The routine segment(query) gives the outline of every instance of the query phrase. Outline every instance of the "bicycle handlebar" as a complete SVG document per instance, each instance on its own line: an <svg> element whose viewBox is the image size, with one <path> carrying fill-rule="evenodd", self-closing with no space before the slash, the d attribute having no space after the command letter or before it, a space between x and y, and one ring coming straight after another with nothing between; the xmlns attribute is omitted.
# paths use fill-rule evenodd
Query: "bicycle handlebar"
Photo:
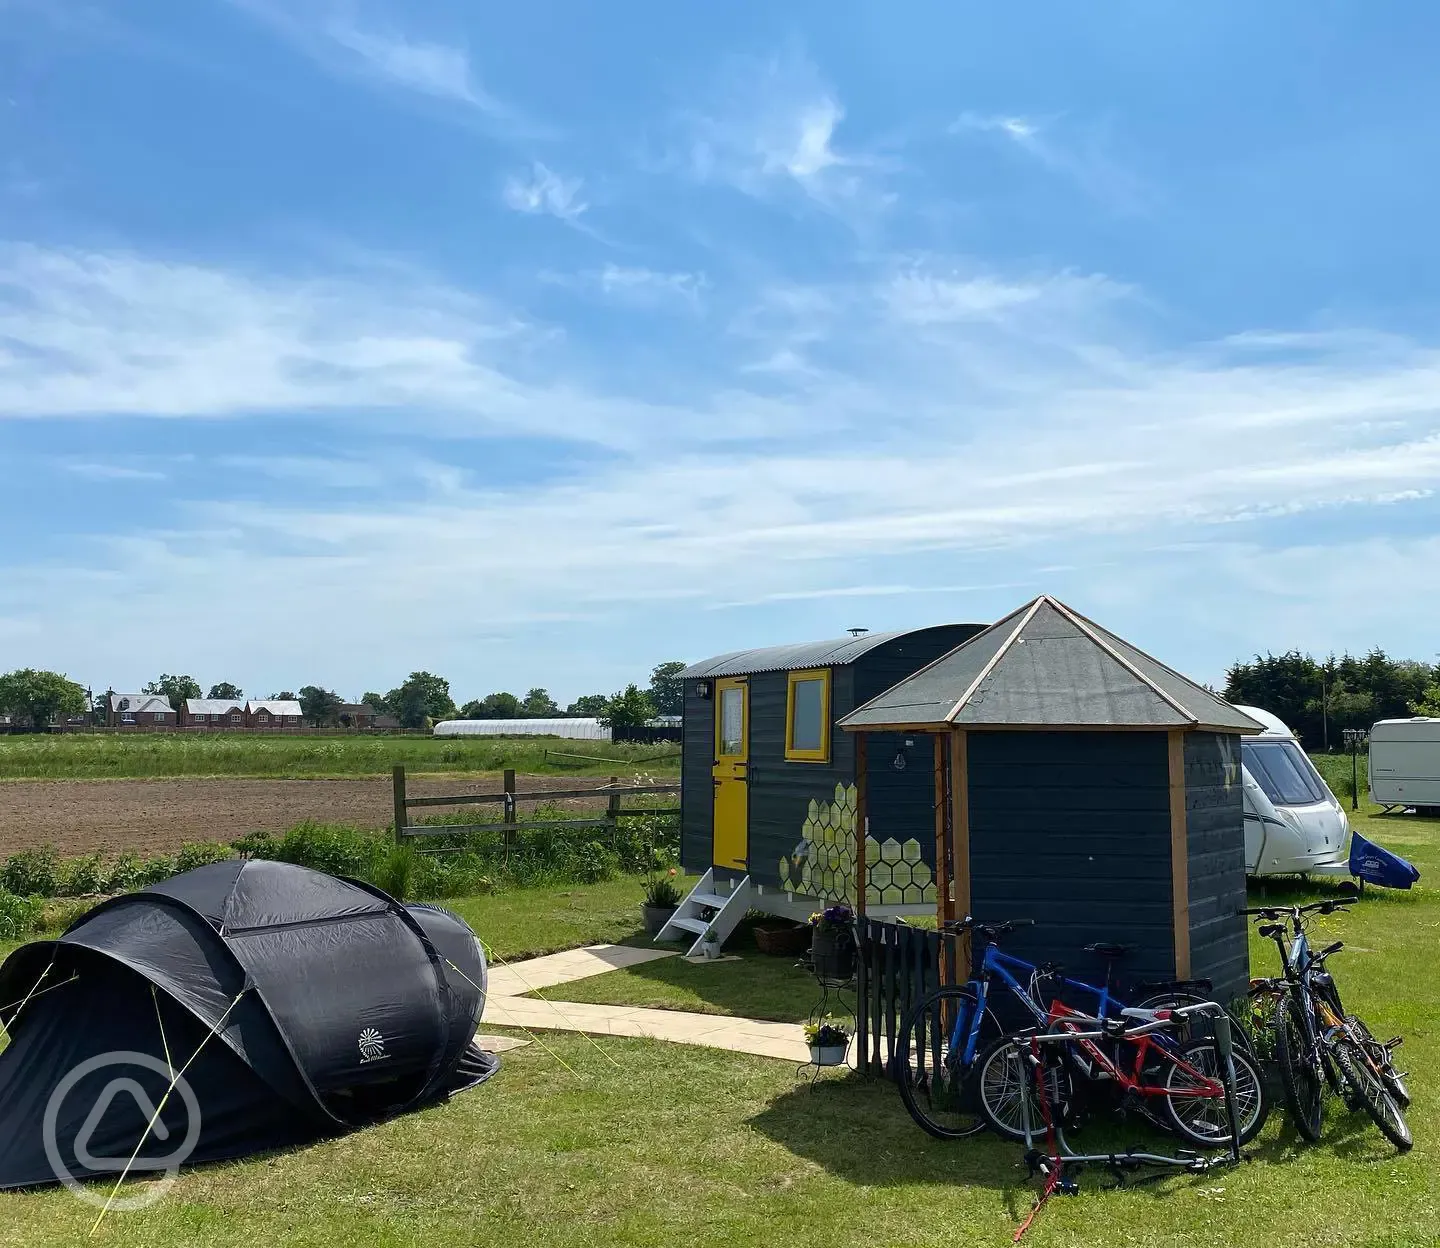
<svg viewBox="0 0 1440 1248"><path fill-rule="evenodd" d="M1035 926L1035 920L1031 919L1006 920L992 923L978 920L970 914L961 919L944 922L941 930L958 932L976 930L1000 935L1018 928Z"/></svg>
<svg viewBox="0 0 1440 1248"><path fill-rule="evenodd" d="M1298 922L1302 916L1311 913L1319 913L1327 915L1334 913L1347 913L1350 907L1342 900L1328 899L1303 905L1270 907L1242 908L1235 912L1240 915L1260 917L1272 921L1285 918Z"/></svg>

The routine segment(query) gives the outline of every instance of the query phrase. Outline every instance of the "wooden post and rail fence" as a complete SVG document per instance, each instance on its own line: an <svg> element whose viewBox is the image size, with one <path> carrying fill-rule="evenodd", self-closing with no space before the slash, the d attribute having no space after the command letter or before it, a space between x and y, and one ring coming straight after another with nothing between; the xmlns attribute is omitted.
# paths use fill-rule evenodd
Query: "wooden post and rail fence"
<svg viewBox="0 0 1440 1248"><path fill-rule="evenodd" d="M481 832L500 833L508 844L516 831L545 829L558 830L597 828L617 828L622 819L666 815L678 818L678 807L622 807L622 799L633 796L679 794L680 783L623 784L618 777L611 777L606 784L584 788L522 792L516 789L516 772L512 769L504 770L502 791L497 793L408 796L405 767L397 765L392 770L393 798L393 824L397 843L409 838L452 835ZM503 807L501 821L464 824L413 824L409 812L415 809L465 805L498 805ZM546 819L520 821L519 808L521 803L546 803L605 799L604 816Z"/></svg>

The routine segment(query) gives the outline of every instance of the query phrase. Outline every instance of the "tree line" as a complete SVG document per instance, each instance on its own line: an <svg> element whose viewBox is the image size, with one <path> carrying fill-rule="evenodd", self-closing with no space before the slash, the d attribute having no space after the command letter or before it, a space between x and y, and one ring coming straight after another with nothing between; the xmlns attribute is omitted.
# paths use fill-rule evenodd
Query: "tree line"
<svg viewBox="0 0 1440 1248"><path fill-rule="evenodd" d="M1233 664L1227 671L1223 696L1232 703L1257 706L1279 716L1311 750L1340 747L1344 728L1367 729L1378 720L1419 715L1440 716L1440 666L1416 660L1392 658L1377 647L1362 657L1330 655L1322 659L1294 650L1279 655L1269 654Z"/></svg>
<svg viewBox="0 0 1440 1248"><path fill-rule="evenodd" d="M1393 658L1377 647L1361 657L1346 655L1320 658L1294 650L1236 662L1227 671L1223 695L1231 702L1262 707L1283 719L1312 750L1338 747L1344 728L1366 728L1380 719L1424 715L1440 717L1440 664ZM615 693L584 695L561 709L544 687L531 688L523 697L502 690L456 705L447 679L426 671L414 671L401 685L384 694L368 692L360 700L414 730L448 718L497 719L594 717L613 727L643 726L658 715L679 715L683 706L682 662L670 661L655 666L645 687L633 682ZM0 712L22 715L38 728L87 711L86 690L60 673L22 668L0 676ZM300 701L303 717L316 726L340 724L344 701L334 690L307 684L296 691L279 691L272 698ZM144 686L142 692L166 697L177 711L186 699L202 697L202 687L192 676L165 674ZM240 687L222 681L209 687L208 698L242 698Z"/></svg>
<svg viewBox="0 0 1440 1248"><path fill-rule="evenodd" d="M366 692L360 701L380 713L394 716L403 728L420 729L445 718L500 719L594 717L611 727L640 727L661 715L680 714L684 691L678 675L686 664L670 660L655 666L645 689L633 682L617 693L584 695L562 710L545 688L532 688L522 697L501 690L456 706L447 679L426 671L413 671L403 683L385 694ZM38 728L88 712L86 689L62 674L34 669L21 669L0 675L0 712L21 716ZM303 685L296 691L284 690L270 694L269 699L299 701L303 717L314 726L346 726L345 701L337 692L317 685ZM215 683L206 694L194 676L167 673L141 687L141 693L165 697L176 712L190 698L241 699L244 691L232 682ZM104 704L92 708L97 716L104 716Z"/></svg>

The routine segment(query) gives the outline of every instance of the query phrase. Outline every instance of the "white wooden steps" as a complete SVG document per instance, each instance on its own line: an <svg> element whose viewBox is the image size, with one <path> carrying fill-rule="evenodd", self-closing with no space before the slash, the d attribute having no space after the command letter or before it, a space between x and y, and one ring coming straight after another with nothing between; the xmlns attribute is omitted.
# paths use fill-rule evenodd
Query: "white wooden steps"
<svg viewBox="0 0 1440 1248"><path fill-rule="evenodd" d="M656 941L677 941L692 938L689 955L700 954L701 938L709 928L714 927L722 945L739 925L750 906L750 884L748 875L732 885L716 881L713 871L708 870L680 905L656 937ZM710 912L711 918L703 917Z"/></svg>

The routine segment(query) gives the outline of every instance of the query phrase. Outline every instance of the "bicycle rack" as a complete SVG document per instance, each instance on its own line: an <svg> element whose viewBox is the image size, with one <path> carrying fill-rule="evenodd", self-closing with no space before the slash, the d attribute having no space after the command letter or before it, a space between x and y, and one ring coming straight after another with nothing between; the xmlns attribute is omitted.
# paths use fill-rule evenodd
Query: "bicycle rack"
<svg viewBox="0 0 1440 1248"><path fill-rule="evenodd" d="M1236 1165L1241 1159L1238 1124L1231 1116L1231 1137L1227 1154L1207 1156L1182 1149L1171 1155L1134 1149L1121 1153L1086 1153L1074 1151L1066 1138L1060 1113L1049 1105L1042 1045L1070 1043L1079 1040L1123 1041L1174 1027L1193 1015L1213 1018L1216 1045L1225 1062L1221 1077L1230 1109L1236 1104L1231 1021L1221 1005L1208 1002L1172 1010L1165 1019L1116 1030L1098 1024L1095 1031L1025 1032L1012 1038L1021 1059L1031 1070L1041 1110L1045 1149L1038 1147L1036 1125L1031 1118L1031 1098L1022 1094L1020 1104L1025 1149L1024 1161L1031 1177L1045 1178L1034 1205L1016 1231L1012 1242L1018 1243L1048 1200L1056 1191L1063 1195L1078 1195L1078 1182L1065 1169L1090 1164L1104 1165L1118 1185L1159 1180L1166 1170L1199 1174L1221 1166ZM1160 1172L1143 1179L1129 1179L1131 1173L1151 1166Z"/></svg>

